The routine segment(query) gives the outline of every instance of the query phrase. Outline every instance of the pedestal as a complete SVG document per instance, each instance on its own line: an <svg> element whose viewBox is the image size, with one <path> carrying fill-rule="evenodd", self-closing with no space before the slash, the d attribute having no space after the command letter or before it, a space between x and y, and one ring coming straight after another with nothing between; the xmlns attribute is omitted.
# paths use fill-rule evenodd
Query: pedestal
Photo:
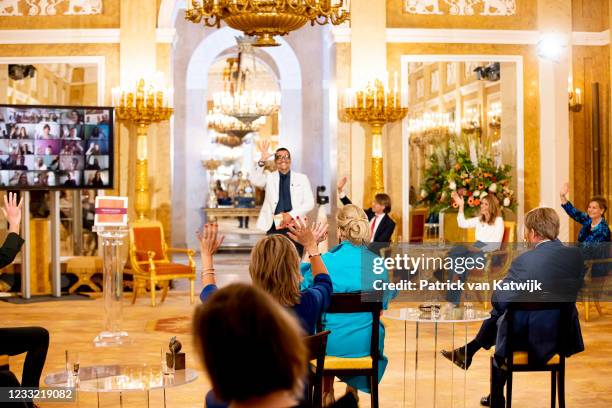
<svg viewBox="0 0 612 408"><path fill-rule="evenodd" d="M129 342L128 333L121 330L122 318L123 282L123 264L120 250L128 233L128 227L94 227L93 231L97 232L101 239L103 255L103 287L104 309L104 330L94 340L95 346L108 346L124 344Z"/></svg>

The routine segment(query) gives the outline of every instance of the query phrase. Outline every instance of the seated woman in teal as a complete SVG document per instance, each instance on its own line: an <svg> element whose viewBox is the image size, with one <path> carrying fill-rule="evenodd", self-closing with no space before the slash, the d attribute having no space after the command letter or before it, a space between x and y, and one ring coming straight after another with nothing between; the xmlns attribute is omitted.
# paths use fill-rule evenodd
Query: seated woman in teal
<svg viewBox="0 0 612 408"><path fill-rule="evenodd" d="M370 226L365 212L357 206L350 204L339 209L336 217L340 244L321 257L326 267L333 283L333 293L346 293L373 290L373 281L378 280L389 281L388 270L377 276L371 271L376 255L368 250L367 246L370 241ZM324 314L322 320L324 330L330 330L327 346L327 355L347 358L364 357L370 354L370 345L372 318L371 313L353 313L351 314ZM368 393L370 389L366 376L357 376L340 378L348 385L347 390L357 395L356 388ZM385 331L384 325L380 321L380 339L379 348L381 355L379 370L379 382L384 372L387 364L387 358L383 354ZM304 277L302 284L302 289L309 287L314 283L310 264L302 263L301 270ZM324 393L324 403L329 403L333 401L333 379L326 379ZM385 292L383 296L383 306L385 310L395 292Z"/></svg>

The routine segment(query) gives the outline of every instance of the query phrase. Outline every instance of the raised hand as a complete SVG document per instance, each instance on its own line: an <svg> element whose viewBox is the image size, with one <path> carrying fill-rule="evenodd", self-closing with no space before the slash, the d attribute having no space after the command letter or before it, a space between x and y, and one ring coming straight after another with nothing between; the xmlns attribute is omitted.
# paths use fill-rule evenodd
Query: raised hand
<svg viewBox="0 0 612 408"><path fill-rule="evenodd" d="M456 191L454 191L451 193L451 197L456 204L457 204L459 208L463 208L464 206L464 201L463 197L459 195Z"/></svg>
<svg viewBox="0 0 612 408"><path fill-rule="evenodd" d="M568 203L567 202L567 195L569 192L569 183L565 182L561 188L560 192L560 196L562 204Z"/></svg>
<svg viewBox="0 0 612 408"><path fill-rule="evenodd" d="M261 161L265 161L275 154L269 151L270 146L270 142L267 140L262 140L258 145L258 149L261 155L260 158Z"/></svg>
<svg viewBox="0 0 612 408"><path fill-rule="evenodd" d="M343 190L348 180L348 176L344 176L338 181L337 185L337 189L338 193L341 193Z"/></svg>
<svg viewBox="0 0 612 408"><path fill-rule="evenodd" d="M318 252L318 248L317 241L314 234L312 229L308 227L306 220L296 218L294 223L290 224L288 227L289 230L288 235L291 239L297 242L302 245L309 254L314 254Z"/></svg>
<svg viewBox="0 0 612 408"><path fill-rule="evenodd" d="M200 248L202 257L211 257L215 254L222 243L223 243L224 237L223 235L219 236L218 233L218 227L217 223L211 224L210 223L205 225L203 231L199 231L197 234L198 239L200 243Z"/></svg>
<svg viewBox="0 0 612 408"><path fill-rule="evenodd" d="M13 232L19 234L21 217L22 217L22 212L23 196L20 200L18 205L17 202L17 193L9 193L4 196L4 207L1 209L4 216L7 220L9 224L9 232Z"/></svg>

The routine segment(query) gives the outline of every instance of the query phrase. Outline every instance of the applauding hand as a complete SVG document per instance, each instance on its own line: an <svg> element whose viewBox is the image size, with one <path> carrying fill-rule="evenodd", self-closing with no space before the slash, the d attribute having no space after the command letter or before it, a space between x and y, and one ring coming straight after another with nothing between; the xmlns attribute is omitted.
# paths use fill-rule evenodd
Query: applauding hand
<svg viewBox="0 0 612 408"><path fill-rule="evenodd" d="M288 234L289 237L296 242L302 245L307 252L312 255L318 253L318 248L317 239L314 234L312 229L308 227L306 220L301 219L297 218L294 223L288 226L289 231Z"/></svg>
<svg viewBox="0 0 612 408"><path fill-rule="evenodd" d="M7 220L9 224L9 231L14 233L19 234L21 217L22 217L22 212L23 196L20 200L18 205L17 202L17 193L9 193L4 196L4 207L1 209L4 216Z"/></svg>
<svg viewBox="0 0 612 408"><path fill-rule="evenodd" d="M328 235L328 224L323 222L318 222L310 226L316 241L318 245L319 244L327 239Z"/></svg>

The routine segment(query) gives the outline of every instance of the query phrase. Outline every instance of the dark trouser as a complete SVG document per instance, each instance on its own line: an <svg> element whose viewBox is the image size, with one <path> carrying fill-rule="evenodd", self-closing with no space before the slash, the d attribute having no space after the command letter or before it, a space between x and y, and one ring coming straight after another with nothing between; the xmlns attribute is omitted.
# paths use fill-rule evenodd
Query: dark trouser
<svg viewBox="0 0 612 408"><path fill-rule="evenodd" d="M287 236L287 233L290 231L286 228L280 229L277 230L274 223L273 223L271 227L267 232L266 235L279 234ZM301 260L301 257L302 259L304 249L302 245L292 240L291 240L294 244L297 250Z"/></svg>
<svg viewBox="0 0 612 408"><path fill-rule="evenodd" d="M47 330L41 327L20 327L18 328L0 328L0 354L6 354L10 356L27 353L23 368L22 379L22 387L39 387L40 379L46 358L49 342L49 334Z"/></svg>
<svg viewBox="0 0 612 408"><path fill-rule="evenodd" d="M490 408L505 408L504 392L504 388L507 378L507 372L499 368L502 363L502 361L495 356L493 365L491 368L491 381Z"/></svg>
<svg viewBox="0 0 612 408"><path fill-rule="evenodd" d="M249 219L249 217L244 216L240 216L239 218L238 216L239 224L239 228L244 228L248 229Z"/></svg>
<svg viewBox="0 0 612 408"><path fill-rule="evenodd" d="M491 311L491 317L483 321L480 328L478 333L475 338L475 341L483 348L488 350L489 349L496 344L497 330L497 321L502 315L497 309L493 308Z"/></svg>

